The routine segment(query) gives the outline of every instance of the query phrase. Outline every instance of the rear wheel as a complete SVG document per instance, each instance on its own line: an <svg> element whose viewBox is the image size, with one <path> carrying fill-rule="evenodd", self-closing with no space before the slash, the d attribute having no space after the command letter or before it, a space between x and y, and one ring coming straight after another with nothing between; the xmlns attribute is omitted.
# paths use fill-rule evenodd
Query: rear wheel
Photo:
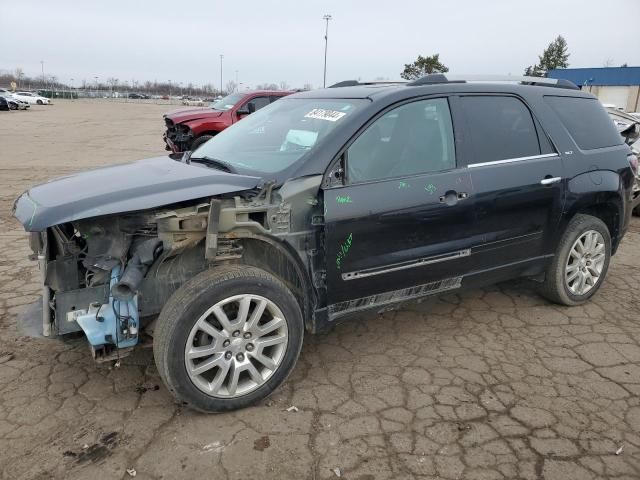
<svg viewBox="0 0 640 480"><path fill-rule="evenodd" d="M43 101L41 100L37 100L37 104L39 105L43 105Z"/></svg>
<svg viewBox="0 0 640 480"><path fill-rule="evenodd" d="M277 279L263 270L246 266L220 266L199 274L181 287L169 300L160 314L154 340L154 355L159 372L167 387L178 400L199 411L218 412L242 408L268 396L284 381L295 365L303 341L303 322L301 312L297 302L289 290Z"/></svg>
<svg viewBox="0 0 640 480"><path fill-rule="evenodd" d="M194 151L200 146L212 138L213 138L213 135L201 135L200 137L196 138L193 142L191 146L191 150Z"/></svg>
<svg viewBox="0 0 640 480"><path fill-rule="evenodd" d="M580 214L573 218L563 236L561 240L553 260L547 271L545 280L540 290L541 294L553 302L568 306L572 306L582 304L595 294L602 284L607 273L611 255L611 238L607 226L599 219L593 216Z"/></svg>

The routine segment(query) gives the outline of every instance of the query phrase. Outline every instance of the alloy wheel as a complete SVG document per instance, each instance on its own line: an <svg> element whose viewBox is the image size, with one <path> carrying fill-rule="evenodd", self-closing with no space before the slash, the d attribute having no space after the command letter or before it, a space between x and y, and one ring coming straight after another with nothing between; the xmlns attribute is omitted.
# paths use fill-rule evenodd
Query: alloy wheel
<svg viewBox="0 0 640 480"><path fill-rule="evenodd" d="M282 311L271 300L258 295L244 294L230 297L215 304L202 314L191 329L185 348L185 363L188 375L196 387L207 395L218 398L235 398L252 392L265 383L279 367L285 355L288 339L288 326Z"/></svg>
<svg viewBox="0 0 640 480"><path fill-rule="evenodd" d="M594 230L589 230L581 235L574 243L571 248L565 268L565 283L570 292L576 295L583 295L587 293L596 286L601 276L606 260L606 246L603 236L598 232Z"/></svg>

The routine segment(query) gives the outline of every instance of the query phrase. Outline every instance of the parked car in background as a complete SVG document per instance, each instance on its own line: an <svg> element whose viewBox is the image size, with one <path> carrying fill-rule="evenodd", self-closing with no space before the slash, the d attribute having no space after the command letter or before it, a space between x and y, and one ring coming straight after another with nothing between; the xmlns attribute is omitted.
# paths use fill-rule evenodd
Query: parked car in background
<svg viewBox="0 0 640 480"><path fill-rule="evenodd" d="M633 114L627 113L620 109L613 106L604 106L613 121L618 131L625 141L631 148L637 159L640 157L640 118ZM632 195L632 203L634 215L640 216L640 171L636 168L636 180Z"/></svg>
<svg viewBox="0 0 640 480"><path fill-rule="evenodd" d="M147 99L151 98L147 95L142 93L131 92L126 96L130 99Z"/></svg>
<svg viewBox="0 0 640 480"><path fill-rule="evenodd" d="M9 111L10 109L9 105L7 101L4 97L0 96L0 111Z"/></svg>
<svg viewBox="0 0 640 480"><path fill-rule="evenodd" d="M227 411L247 406L269 396L293 371L306 333L317 333L355 315L383 310L432 295L450 294L516 278L530 278L548 300L567 307L587 303L604 283L609 264L630 224L630 193L637 162L597 99L566 81L531 77L507 77L509 82L469 81L437 74L402 85L361 85L304 92L274 103L224 131L181 160L159 157L67 176L32 188L15 201L14 215L31 234L29 241L43 278L42 321L44 331L53 336L84 332L96 360L120 359L137 346L142 332L152 336L157 372L178 402L201 411ZM215 107L234 110L239 99L232 97Z"/></svg>
<svg viewBox="0 0 640 480"><path fill-rule="evenodd" d="M11 92L5 89L0 89L0 96L4 97L8 105L9 109L14 110L26 110L31 106L27 103L13 96Z"/></svg>
<svg viewBox="0 0 640 480"><path fill-rule="evenodd" d="M26 102L30 104L45 105L50 105L51 103L50 99L31 92L20 91L13 94L13 97Z"/></svg>
<svg viewBox="0 0 640 480"><path fill-rule="evenodd" d="M223 130L250 114L277 100L295 92L287 91L268 91L264 90L245 93L234 93L219 99L211 103L208 108L192 109L182 109L166 113L164 118L167 129L163 137L166 145L166 149L176 153L193 150Z"/></svg>
<svg viewBox="0 0 640 480"><path fill-rule="evenodd" d="M204 106L205 104L204 100L200 98L190 97L183 97L182 102L183 105L188 106Z"/></svg>

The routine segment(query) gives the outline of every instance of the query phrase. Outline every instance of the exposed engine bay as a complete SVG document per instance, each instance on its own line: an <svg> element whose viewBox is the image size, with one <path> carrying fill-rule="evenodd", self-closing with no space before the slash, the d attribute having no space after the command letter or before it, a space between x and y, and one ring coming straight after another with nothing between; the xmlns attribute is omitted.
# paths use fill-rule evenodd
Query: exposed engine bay
<svg viewBox="0 0 640 480"><path fill-rule="evenodd" d="M154 320L171 294L192 277L216 263L243 262L261 266L279 274L296 296L309 298L311 269L317 261L312 255L320 238L321 211L316 198L320 178L310 177L290 182L276 191L270 184L261 189L154 209L88 218L52 226L41 232L31 232L31 247L38 258L43 276L43 332L45 336L63 335L82 331L89 341L94 358L98 361L112 360L126 355L139 343L144 332L152 334ZM287 252L298 250L296 257L310 260L304 266Z"/></svg>

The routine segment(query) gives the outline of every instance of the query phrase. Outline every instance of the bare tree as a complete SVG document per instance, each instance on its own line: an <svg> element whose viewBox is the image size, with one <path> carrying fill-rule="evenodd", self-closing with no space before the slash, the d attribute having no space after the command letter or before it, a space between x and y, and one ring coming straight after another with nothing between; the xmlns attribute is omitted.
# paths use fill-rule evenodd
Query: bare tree
<svg viewBox="0 0 640 480"><path fill-rule="evenodd" d="M233 93L237 91L237 85L235 81L231 80L226 83L225 89L227 93Z"/></svg>
<svg viewBox="0 0 640 480"><path fill-rule="evenodd" d="M311 83L305 83L303 87L304 90L308 91L313 89L313 87Z"/></svg>
<svg viewBox="0 0 640 480"><path fill-rule="evenodd" d="M258 84L256 87L257 90L278 90L278 85L274 83L264 83L262 84Z"/></svg>
<svg viewBox="0 0 640 480"><path fill-rule="evenodd" d="M284 81L280 81L279 86L280 89L285 91L290 89L290 86L286 81L282 80Z"/></svg>
<svg viewBox="0 0 640 480"><path fill-rule="evenodd" d="M603 63L603 67L608 68L613 67L614 65L614 61L611 57L607 57Z"/></svg>

